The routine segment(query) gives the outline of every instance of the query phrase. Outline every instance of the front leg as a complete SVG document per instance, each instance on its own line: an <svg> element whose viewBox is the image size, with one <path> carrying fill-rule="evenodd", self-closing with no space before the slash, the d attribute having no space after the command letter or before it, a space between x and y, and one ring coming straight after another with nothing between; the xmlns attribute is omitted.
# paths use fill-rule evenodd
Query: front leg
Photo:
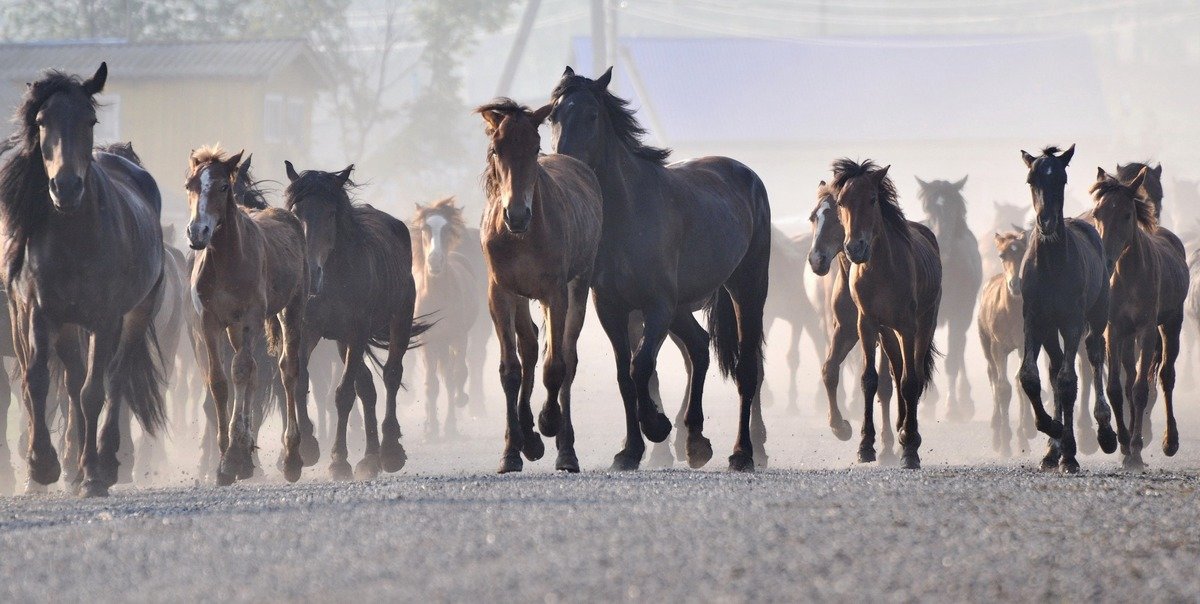
<svg viewBox="0 0 1200 604"><path fill-rule="evenodd" d="M489 282L489 309L497 335L500 347L500 357L499 376L506 399L506 422L505 445L498 473L518 472L524 468L520 453L523 446L523 435L518 416L518 401L521 385L521 363L517 350L515 321L514 317L517 300L514 295L506 291L494 282Z"/></svg>
<svg viewBox="0 0 1200 604"><path fill-rule="evenodd" d="M637 470L645 450L645 444L638 424L636 387L630 373L631 357L628 329L630 311L594 291L593 301L596 313L613 349L617 373L617 380L624 407L626 424L626 436L624 447L614 458L612 470Z"/></svg>
<svg viewBox="0 0 1200 604"><path fill-rule="evenodd" d="M234 352L232 363L232 377L234 385L234 404L229 431L229 445L223 453L218 472L242 481L253 476L252 452L256 444L255 439L250 399L253 395L257 366L253 353L254 347L261 344L256 340L263 337L262 328L263 323L261 317L248 317L241 322L230 326L227 330L227 335Z"/></svg>
<svg viewBox="0 0 1200 604"><path fill-rule="evenodd" d="M83 496L107 496L109 487L116 482L115 451L111 451L113 458L107 461L101 459L98 443L100 431L100 413L105 408L107 374L118 347L120 336L120 324L92 333L89 369L80 397L84 418L84 436L81 462L83 481ZM115 419L116 406L109 404L110 418ZM111 466L111 472L104 471Z"/></svg>
<svg viewBox="0 0 1200 604"><path fill-rule="evenodd" d="M876 454L875 450L874 403L877 392L879 375L876 366L876 351L879 339L879 326L877 321L872 317L860 314L858 321L858 335L863 354L863 361L862 388L864 399L864 421L861 431L861 438L858 453L858 463L868 463L876 460Z"/></svg>
<svg viewBox="0 0 1200 604"><path fill-rule="evenodd" d="M61 473L61 466L48 429L45 410L50 381L48 364L49 360L51 327L44 313L32 304L25 314L25 326L18 325L22 313L16 310L15 304L10 304L13 314L14 334L20 334L22 329L27 329L25 341L28 347L25 365L25 386L27 394L24 398L30 434L28 454L29 474L31 482L47 486L57 481Z"/></svg>
<svg viewBox="0 0 1200 604"><path fill-rule="evenodd" d="M1028 318L1025 322L1024 343L1022 361L1018 374L1018 378L1033 410L1037 429L1053 438L1061 437L1063 427L1061 422L1056 422L1046 411L1042 400L1041 385L1038 366L1038 360L1041 351L1043 335L1040 330L1040 326L1033 324Z"/></svg>
<svg viewBox="0 0 1200 604"><path fill-rule="evenodd" d="M637 399L638 416L642 432L653 443L663 442L671 431L671 422L658 408L652 396L650 385L651 379L655 376L657 356L673 318L674 310L666 307L658 307L644 311L644 326L642 340L633 358L632 373Z"/></svg>
<svg viewBox="0 0 1200 604"><path fill-rule="evenodd" d="M562 412L559 403L559 395L565 378L566 364L563 357L564 335L569 304L566 284L543 302L548 320L547 342L543 370L543 384L546 389L546 398L538 418L538 428L545 437L556 437L561 426Z"/></svg>

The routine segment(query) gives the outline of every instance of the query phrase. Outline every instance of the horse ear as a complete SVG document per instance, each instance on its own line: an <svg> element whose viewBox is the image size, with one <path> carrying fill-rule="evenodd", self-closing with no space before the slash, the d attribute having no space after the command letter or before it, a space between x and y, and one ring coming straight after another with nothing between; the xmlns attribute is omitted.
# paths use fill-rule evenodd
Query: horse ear
<svg viewBox="0 0 1200 604"><path fill-rule="evenodd" d="M105 85L108 71L106 62L102 62L93 77L83 83L84 91L90 96L94 95L102 91Z"/></svg>
<svg viewBox="0 0 1200 604"><path fill-rule="evenodd" d="M489 136L497 129L503 120L504 114L500 112L492 110L485 110L480 112L480 113L487 125L486 131Z"/></svg>
<svg viewBox="0 0 1200 604"><path fill-rule="evenodd" d="M290 181L294 182L299 179L299 176L296 172L293 165L289 160L285 160L285 168L286 174Z"/></svg>
<svg viewBox="0 0 1200 604"><path fill-rule="evenodd" d="M594 83L602 89L607 89L611 81L613 67L610 66Z"/></svg>
<svg viewBox="0 0 1200 604"><path fill-rule="evenodd" d="M195 152L197 150L193 149L189 153L189 164L193 169L200 164Z"/></svg>
<svg viewBox="0 0 1200 604"><path fill-rule="evenodd" d="M915 179L920 187L923 189L927 188L929 184L928 182L924 181L918 177L914 176Z"/></svg>
<svg viewBox="0 0 1200 604"><path fill-rule="evenodd" d="M348 181L349 181L351 173L354 168L354 164L351 164L341 171L335 174L341 186L345 186Z"/></svg>
<svg viewBox="0 0 1200 604"><path fill-rule="evenodd" d="M1142 168L1132 181L1128 185L1131 190L1135 191L1139 191L1147 175L1150 168L1147 166Z"/></svg>
<svg viewBox="0 0 1200 604"><path fill-rule="evenodd" d="M232 177L236 177L239 172L239 164L244 153L244 150L240 150L239 152L225 161L225 163L230 172Z"/></svg>
<svg viewBox="0 0 1200 604"><path fill-rule="evenodd" d="M534 111L531 116L535 125L541 125L549 115L553 107L553 104L547 104L542 107Z"/></svg>
<svg viewBox="0 0 1200 604"><path fill-rule="evenodd" d="M1067 150L1058 156L1059 160L1065 165L1063 166L1069 165L1075 151L1075 144L1072 144Z"/></svg>
<svg viewBox="0 0 1200 604"><path fill-rule="evenodd" d="M1024 162L1027 167L1031 169L1036 158L1025 151L1021 149L1021 155Z"/></svg>
<svg viewBox="0 0 1200 604"><path fill-rule="evenodd" d="M567 66L566 66L562 76L565 77L575 76L575 71L569 65Z"/></svg>
<svg viewBox="0 0 1200 604"><path fill-rule="evenodd" d="M1157 166L1152 169L1152 171L1156 177L1161 177L1162 171L1162 166L1160 162Z"/></svg>
<svg viewBox="0 0 1200 604"><path fill-rule="evenodd" d="M1002 234L998 231L994 233L994 237L995 239L997 244L999 244L1003 239L1004 238Z"/></svg>
<svg viewBox="0 0 1200 604"><path fill-rule="evenodd" d="M1097 167L1096 181L1102 181L1106 179L1108 175L1102 167Z"/></svg>
<svg viewBox="0 0 1200 604"><path fill-rule="evenodd" d="M871 173L874 182L877 186L881 184L885 179L890 168L890 164L872 172Z"/></svg>
<svg viewBox="0 0 1200 604"><path fill-rule="evenodd" d="M962 190L967 182L969 175L966 175L960 180L952 184L958 191Z"/></svg>

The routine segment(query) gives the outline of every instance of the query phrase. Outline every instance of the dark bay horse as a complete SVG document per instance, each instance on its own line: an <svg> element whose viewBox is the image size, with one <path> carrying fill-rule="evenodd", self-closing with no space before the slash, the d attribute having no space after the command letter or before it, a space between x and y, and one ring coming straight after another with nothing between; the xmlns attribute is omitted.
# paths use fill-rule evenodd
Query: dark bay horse
<svg viewBox="0 0 1200 604"><path fill-rule="evenodd" d="M851 424L843 418L838 402L841 367L847 356L859 342L858 325L858 311L850 287L850 262L844 252L845 231L838 208L836 196L823 180L818 187L816 204L810 216L813 231L807 259L813 273L823 277L830 275L832 267L836 264L828 294L828 342L822 369L822 379L828 401L830 427L836 437L844 441L852 438ZM886 459L894 457L893 447L894 439L890 419L890 402L893 390L889 361L886 353L880 357L877 373L886 376L877 386L882 418L881 433L883 448L882 456ZM860 462L874 461L874 428L867 434L868 422L864 422L859 454ZM864 417L873 416L872 406L864 404ZM885 331L880 331L880 337L889 337Z"/></svg>
<svg viewBox="0 0 1200 604"><path fill-rule="evenodd" d="M1078 383L1075 361L1083 338L1096 390L1094 416L1098 423L1097 439L1103 451L1109 454L1116 449L1117 439L1109 423L1112 415L1102 391L1103 368L1105 354L1103 337L1108 318L1109 296L1109 274L1100 237L1095 228L1084 220L1063 217L1066 169L1074 153L1074 145L1067 150L1049 147L1036 157L1022 150L1022 158L1029 170L1027 179L1037 217L1021 271L1024 345L1019 380L1033 408L1037 429L1052 438L1049 448L1041 463L1044 471L1057 467L1066 474L1079 472L1073 422ZM1037 360L1043 348L1049 357L1056 417L1050 417L1043 405Z"/></svg>
<svg viewBox="0 0 1200 604"><path fill-rule="evenodd" d="M236 201L234 193L242 152L227 158L219 148L200 148L191 154L185 187L188 193L190 217L187 232L190 247L197 251L191 277L192 295L200 311L199 319L205 347L209 385L215 404L221 458L217 471L217 484L224 485L253 476L256 429L253 411L256 381L271 379L271 371L259 376L255 350L264 340L279 353L279 370L282 375L287 412L283 440L283 474L290 483L299 479L304 460L301 449L302 436L309 440L308 465L315 463L316 446L301 389L307 389L307 350L301 349L308 292L308 280L303 227L293 215L279 208L249 209ZM232 347L233 409L230 413L228 381L220 343L226 338Z"/></svg>
<svg viewBox="0 0 1200 604"><path fill-rule="evenodd" d="M1012 455L1012 432L1010 418L1010 406L1013 390L1008 373L1008 357L1012 352L1020 350L1023 344L1023 302L1020 286L1020 270L1028 245L1028 233L1022 229L995 233L994 246L1003 271L992 276L985 285L980 298L977 326L981 344L988 367L988 375L993 391L993 410L991 421L993 450L1006 457ZM1016 433L1018 450L1025 450L1034 431L1032 415L1028 404L1019 404L1020 425Z"/></svg>
<svg viewBox="0 0 1200 604"><path fill-rule="evenodd" d="M425 365L426 434L435 437L440 433L437 406L440 386L444 381L447 405L445 432L448 437L457 434L457 410L468 405L467 383L470 370L480 373L480 366L470 367L468 361L472 337L480 335L474 328L485 299L482 276L473 273L466 257L458 252L464 247L476 246L476 242L465 239L466 227L461 208L456 205L452 196L424 206L417 203L411 224L413 235L413 274L417 289L416 314L436 317L437 324L423 339L420 351Z"/></svg>
<svg viewBox="0 0 1200 604"><path fill-rule="evenodd" d="M548 337L542 374L547 397L538 418L538 428L544 436L555 437L558 453L555 469L577 473L580 468L574 448L575 436L571 413L571 389L578 362L576 346L585 318L588 293L601 234L603 207L598 181L589 166L566 155L541 155L538 128L552 111L549 104L533 112L503 97L475 110L484 118L490 140L484 186L488 201L481 227L481 240L490 272L488 302L501 347L500 379L507 399L505 448L499 473L522 470L522 452L531 462L543 456L544 446L534 428L530 404L537 358L537 332L529 312L529 300L538 300L543 305Z"/></svg>
<svg viewBox="0 0 1200 604"><path fill-rule="evenodd" d="M879 168L869 160L860 163L841 158L833 164L834 178L829 188L837 200L838 212L845 229L845 254L852 264L849 274L849 285L858 313L858 333L864 361L862 383L866 410L859 458L867 460L874 458L874 434L872 405L879 383L875 355L877 345L882 344L889 360L893 383L899 384L898 441L903 449L902 462L906 469L920 468L919 448L922 440L918 430L918 402L931 377L938 352L933 341L942 289L942 275L938 242L929 228L906 219L899 205L894 185L887 175L888 167Z"/></svg>
<svg viewBox="0 0 1200 604"><path fill-rule="evenodd" d="M15 345L24 375L25 402L30 425L29 465L31 481L47 485L56 481L62 470L46 424L45 404L50 384L49 355L58 342L70 390L80 393L71 399L70 426L75 441L83 443L78 479L86 496L104 496L117 479L121 407L126 404L151 435L164 423L161 375L152 318L159 299L163 262L160 191L150 174L118 155L93 151L93 127L96 122L96 96L104 87L108 70L104 63L87 81L51 70L29 86L17 114L16 155L0 168L0 221L7 236L3 253L5 286L11 298ZM88 354L62 354L78 339L74 325L86 332ZM107 411L103 427L99 422L102 409Z"/></svg>
<svg viewBox="0 0 1200 604"><path fill-rule="evenodd" d="M953 183L944 180L924 181L918 178L920 200L929 219L928 224L937 239L945 282L955 285L944 290L938 315L939 324L946 325L948 344L945 360L948 393L947 418L953 421L969 421L975 412L965 365L966 337L971 325L978 295L982 282L982 264L978 241L966 222L967 205L962 193L967 180L966 176Z"/></svg>
<svg viewBox="0 0 1200 604"><path fill-rule="evenodd" d="M407 456L400 442L401 432L396 413L397 393L402 384L404 355L412 346L412 339L429 329L425 323L413 320L416 295L412 271L412 249L409 228L401 221L369 205L351 202L350 194L357 186L351 179L352 165L338 172L307 170L298 174L290 162L284 162L289 183L285 191L286 207L298 216L304 226L312 295L306 314L306 329L303 350L308 356L321 338L337 341L344 363L343 373L334 394L338 414L337 433L331 453L330 472L335 479L373 479L380 471L397 472L406 464ZM346 439L347 423L356 397L361 400L366 442L366 453L351 475ZM371 348L386 348L388 353L381 370L386 392L386 408L382 424L377 420L375 383L363 357L369 354L375 358ZM307 385L308 376L306 371L301 381Z"/></svg>
<svg viewBox="0 0 1200 604"><path fill-rule="evenodd" d="M1141 454L1143 444L1142 425L1146 415L1153 374L1157 371L1165 404L1167 424L1162 446L1165 455L1172 456L1178 451L1179 439L1173 407L1173 389L1189 276L1183 244L1172 232L1158 225L1153 197L1144 194L1144 181L1153 170L1145 166L1129 181L1111 176L1101 168L1091 189L1095 202L1093 217L1112 271L1106 338L1110 359L1107 393L1116 417L1118 439L1122 450L1124 468L1138 470L1145 467ZM1130 422L1127 429L1122 408L1128 401Z"/></svg>

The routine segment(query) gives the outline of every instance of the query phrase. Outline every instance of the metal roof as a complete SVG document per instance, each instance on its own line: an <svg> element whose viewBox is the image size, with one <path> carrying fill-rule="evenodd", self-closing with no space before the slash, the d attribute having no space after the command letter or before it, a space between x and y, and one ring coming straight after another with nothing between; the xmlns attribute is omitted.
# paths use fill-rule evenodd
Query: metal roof
<svg viewBox="0 0 1200 604"><path fill-rule="evenodd" d="M118 40L71 42L0 43L0 78L11 81L31 81L47 68L59 69L70 73L91 74L102 61L107 61L111 72L123 79L243 78L248 79L266 77L298 60L306 62L315 73L317 87L325 87L332 80L306 41L293 39L272 40L130 43Z"/></svg>

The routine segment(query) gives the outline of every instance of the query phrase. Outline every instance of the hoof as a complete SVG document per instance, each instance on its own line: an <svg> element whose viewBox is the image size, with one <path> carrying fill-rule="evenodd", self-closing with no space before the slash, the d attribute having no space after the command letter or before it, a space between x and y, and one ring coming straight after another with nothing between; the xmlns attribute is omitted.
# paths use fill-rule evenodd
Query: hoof
<svg viewBox="0 0 1200 604"><path fill-rule="evenodd" d="M116 475L116 484L131 484L133 481L133 467L132 460L126 460L119 463Z"/></svg>
<svg viewBox="0 0 1200 604"><path fill-rule="evenodd" d="M216 473L216 482L217 486L228 486L232 485L235 480L235 476L231 474L222 473L219 469Z"/></svg>
<svg viewBox="0 0 1200 604"><path fill-rule="evenodd" d="M876 461L877 459L875 450L873 446L861 446L858 451L858 463L871 463Z"/></svg>
<svg viewBox="0 0 1200 604"><path fill-rule="evenodd" d="M403 468L406 463L407 459L405 451L398 439L394 440L385 440L381 445L381 451L380 455L381 459L382 467L385 472L392 473L396 472Z"/></svg>
<svg viewBox="0 0 1200 604"><path fill-rule="evenodd" d="M1040 470L1044 472L1048 472L1056 470L1060 459L1060 455L1056 451L1047 453L1042 459L1040 463Z"/></svg>
<svg viewBox="0 0 1200 604"><path fill-rule="evenodd" d="M561 423L561 412L559 407L555 402L544 406L538 417L538 427L541 434L547 437L553 437L557 436Z"/></svg>
<svg viewBox="0 0 1200 604"><path fill-rule="evenodd" d="M255 465L252 456L246 453L239 461L236 477L239 480L247 480L254 477L255 472Z"/></svg>
<svg viewBox="0 0 1200 604"><path fill-rule="evenodd" d="M654 468L669 468L673 466L675 459L671 452L670 446L665 443L656 443L651 450L651 454L647 462L649 467Z"/></svg>
<svg viewBox="0 0 1200 604"><path fill-rule="evenodd" d="M344 459L336 459L331 462L329 467L331 479L338 481L350 481L353 477L353 473L350 464Z"/></svg>
<svg viewBox="0 0 1200 604"><path fill-rule="evenodd" d="M999 451L999 454L1004 458L1008 458L1012 457L1012 449L1010 443L1006 441L1001 444Z"/></svg>
<svg viewBox="0 0 1200 604"><path fill-rule="evenodd" d="M15 486L15 476L11 466L4 462L0 462L0 496L12 494Z"/></svg>
<svg viewBox="0 0 1200 604"><path fill-rule="evenodd" d="M1063 474L1078 474L1080 469L1079 463L1074 459L1063 458L1059 464L1059 471Z"/></svg>
<svg viewBox="0 0 1200 604"><path fill-rule="evenodd" d="M676 459L683 461L687 459L687 441L690 436L689 430L681 423L676 429L673 441L674 454Z"/></svg>
<svg viewBox="0 0 1200 604"><path fill-rule="evenodd" d="M512 472L520 472L523 468L523 463L520 452L513 451L505 454L502 458L501 464L498 470L498 474L504 474Z"/></svg>
<svg viewBox="0 0 1200 604"><path fill-rule="evenodd" d="M755 466L752 454L748 454L743 452L734 452L729 458L729 471L734 472L742 472L751 473L755 471Z"/></svg>
<svg viewBox="0 0 1200 604"><path fill-rule="evenodd" d="M57 481L61 474L61 466L54 449L51 446L48 451L31 453L28 459L29 467L29 476L31 480L42 485L48 485Z"/></svg>
<svg viewBox="0 0 1200 604"><path fill-rule="evenodd" d="M902 462L901 467L904 469L913 470L917 470L921 468L921 461L918 453L914 451L915 452L905 452L902 458Z"/></svg>
<svg viewBox="0 0 1200 604"><path fill-rule="evenodd" d="M28 480L26 483L24 493L27 495L34 495L45 494L49 491L48 486L37 482L33 480ZM72 493L78 495L78 488Z"/></svg>
<svg viewBox="0 0 1200 604"><path fill-rule="evenodd" d="M640 423L642 431L646 438L652 442L657 443L665 441L669 435L672 427L670 420L663 413L656 412L652 415L643 417Z"/></svg>
<svg viewBox="0 0 1200 604"><path fill-rule="evenodd" d="M690 435L687 441L687 458L689 466L694 469L700 468L707 464L713 456L713 449L710 440L701 434Z"/></svg>
<svg viewBox="0 0 1200 604"><path fill-rule="evenodd" d="M1168 428L1164 436L1162 447L1163 453L1168 457L1172 457L1178 452L1179 446L1179 439L1177 430L1170 428Z"/></svg>
<svg viewBox="0 0 1200 604"><path fill-rule="evenodd" d="M885 446L879 454L878 459L878 464L882 467L894 467L899 465L899 458L890 446Z"/></svg>
<svg viewBox="0 0 1200 604"><path fill-rule="evenodd" d="M281 459L282 467L281 469L284 477L290 483L294 483L301 477L303 464L299 455L294 453L290 455L286 455Z"/></svg>
<svg viewBox="0 0 1200 604"><path fill-rule="evenodd" d="M830 427L835 437L842 441L849 441L852 436L852 429L850 423L844 419L837 423L831 423Z"/></svg>
<svg viewBox="0 0 1200 604"><path fill-rule="evenodd" d="M319 443L313 434L306 434L301 437L300 448L300 456L304 467L310 467L314 466L318 463L320 456L320 450Z"/></svg>
<svg viewBox="0 0 1200 604"><path fill-rule="evenodd" d="M1051 438L1056 439L1061 438L1063 431L1063 426L1060 421L1052 419L1040 420L1037 421L1037 429Z"/></svg>
<svg viewBox="0 0 1200 604"><path fill-rule="evenodd" d="M614 456L614 460L610 469L614 471L635 471L639 469L640 464L643 452L635 452L625 449Z"/></svg>
<svg viewBox="0 0 1200 604"><path fill-rule="evenodd" d="M1094 454L1099 450L1098 443L1098 435L1096 439L1090 438L1087 432L1081 430L1076 432L1081 436L1077 440L1077 447L1079 452L1086 455L1090 455Z"/></svg>
<svg viewBox="0 0 1200 604"><path fill-rule="evenodd" d="M1130 471L1141 471L1145 470L1147 466L1142 459L1140 453L1136 453L1124 457L1123 462L1123 469Z"/></svg>
<svg viewBox="0 0 1200 604"><path fill-rule="evenodd" d="M1105 454L1111 454L1115 452L1118 446L1117 437L1112 428L1106 425L1101 425L1098 430L1097 435L1097 441L1100 448Z"/></svg>
<svg viewBox="0 0 1200 604"><path fill-rule="evenodd" d="M764 450L759 449L755 452L754 457L757 469L767 469L769 462L769 457Z"/></svg>
<svg viewBox="0 0 1200 604"><path fill-rule="evenodd" d="M522 450L521 451L529 461L536 461L543 457L545 450L544 444L540 436L536 433L532 431L524 435Z"/></svg>
<svg viewBox="0 0 1200 604"><path fill-rule="evenodd" d="M557 471L564 471L570 473L577 473L580 471L579 462L575 452L571 449L567 449L559 452L557 457L555 466Z"/></svg>
<svg viewBox="0 0 1200 604"><path fill-rule="evenodd" d="M381 471L381 462L378 454L368 454L355 466L354 475L356 480L364 481L376 479Z"/></svg>
<svg viewBox="0 0 1200 604"><path fill-rule="evenodd" d="M104 481L93 479L83 481L81 497L86 498L105 497L109 497L109 486Z"/></svg>

